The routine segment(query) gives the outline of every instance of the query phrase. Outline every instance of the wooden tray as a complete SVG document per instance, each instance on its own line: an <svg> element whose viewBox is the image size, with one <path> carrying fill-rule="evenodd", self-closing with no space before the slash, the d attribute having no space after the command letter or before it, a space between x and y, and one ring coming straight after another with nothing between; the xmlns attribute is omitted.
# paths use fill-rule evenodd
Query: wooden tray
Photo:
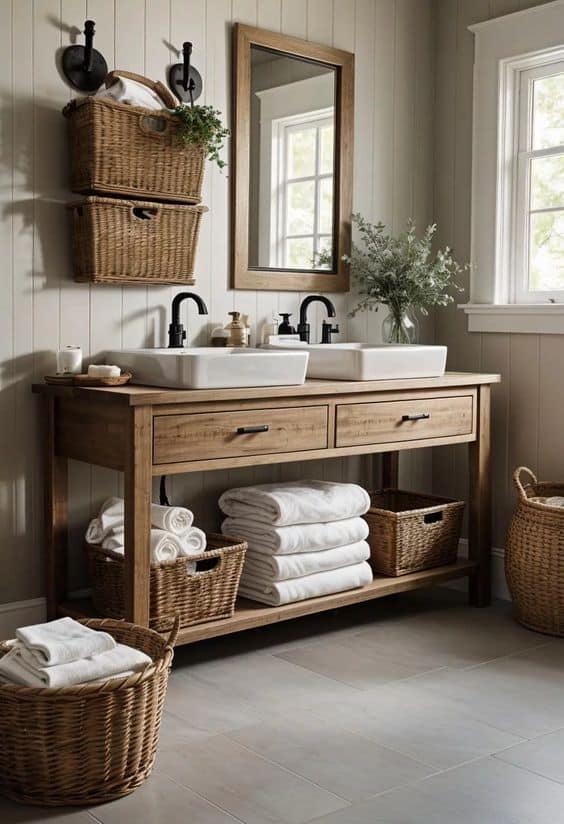
<svg viewBox="0 0 564 824"><path fill-rule="evenodd" d="M102 386L119 386L127 384L132 378L132 372L123 372L120 376L114 377L102 377L96 378L92 377L87 374L67 375L49 375L44 377L46 384L63 385L70 385L91 387Z"/></svg>

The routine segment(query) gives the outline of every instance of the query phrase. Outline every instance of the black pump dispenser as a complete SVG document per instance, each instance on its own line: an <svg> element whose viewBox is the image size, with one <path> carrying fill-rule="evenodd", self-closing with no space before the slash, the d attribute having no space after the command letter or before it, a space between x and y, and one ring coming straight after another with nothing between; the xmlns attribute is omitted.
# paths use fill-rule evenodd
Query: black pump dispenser
<svg viewBox="0 0 564 824"><path fill-rule="evenodd" d="M290 324L289 319L291 317L291 313L279 313L282 320L278 327L278 335L284 335L297 334L295 328Z"/></svg>

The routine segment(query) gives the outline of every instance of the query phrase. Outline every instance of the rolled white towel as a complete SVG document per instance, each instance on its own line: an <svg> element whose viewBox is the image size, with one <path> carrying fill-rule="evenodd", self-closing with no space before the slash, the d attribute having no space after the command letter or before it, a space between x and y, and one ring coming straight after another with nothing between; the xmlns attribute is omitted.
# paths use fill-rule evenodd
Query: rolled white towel
<svg viewBox="0 0 564 824"><path fill-rule="evenodd" d="M125 533L123 528L111 529L102 542L102 548L117 551L121 550L123 552L125 540Z"/></svg>
<svg viewBox="0 0 564 824"><path fill-rule="evenodd" d="M105 652L114 648L116 643L113 637L105 632L94 630L68 617L64 617L50 622L23 627L16 630L16 638L22 643L39 665L50 666L65 664L86 657Z"/></svg>
<svg viewBox="0 0 564 824"><path fill-rule="evenodd" d="M141 651L123 644L116 644L113 649L88 657L81 658L68 663L42 667L35 665L28 655L24 655L22 649L17 646L14 647L0 659L0 675L12 682L32 687L58 688L114 677L118 675L141 671L152 662L151 658Z"/></svg>
<svg viewBox="0 0 564 824"><path fill-rule="evenodd" d="M251 519L275 526L284 526L296 524L313 524L352 518L363 514L370 508L370 497L364 489L356 484L311 480L236 488L224 492L219 498L219 506L226 515L239 518Z"/></svg>
<svg viewBox="0 0 564 824"><path fill-rule="evenodd" d="M363 518L359 517L323 523L304 524L276 527L251 519L227 517L221 527L222 533L229 536L238 536L245 539L251 552L261 553L265 555L281 555L305 552L309 553L352 544L366 539L369 532L368 524Z"/></svg>
<svg viewBox="0 0 564 824"><path fill-rule="evenodd" d="M101 364L90 364L88 367L88 377L94 378L119 377L121 373L121 369L117 365Z"/></svg>
<svg viewBox="0 0 564 824"><path fill-rule="evenodd" d="M181 535L192 526L194 518L193 513L185 507L165 506L153 503L151 507L151 525L176 535ZM125 512L124 499L113 497L106 500L102 505L99 516L104 532L111 528L115 528L123 524Z"/></svg>
<svg viewBox="0 0 564 824"><path fill-rule="evenodd" d="M183 550L178 554L185 556L192 556L199 555L205 552L207 544L206 534L202 530L193 526L177 538Z"/></svg>
<svg viewBox="0 0 564 824"><path fill-rule="evenodd" d="M160 529L152 529L150 535L150 561L151 565L158 565L164 562L174 561L180 556L185 554L179 537ZM117 532L104 539L101 548L111 550L121 555L124 554L124 532Z"/></svg>
<svg viewBox="0 0 564 824"><path fill-rule="evenodd" d="M91 520L88 525L85 536L86 542L92 544L100 544L104 538L104 532L100 518L98 517Z"/></svg>

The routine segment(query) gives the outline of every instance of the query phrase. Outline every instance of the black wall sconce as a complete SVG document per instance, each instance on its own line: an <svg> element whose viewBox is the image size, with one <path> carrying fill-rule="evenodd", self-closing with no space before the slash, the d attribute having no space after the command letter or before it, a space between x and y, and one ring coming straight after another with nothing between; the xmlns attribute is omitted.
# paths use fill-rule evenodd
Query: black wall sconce
<svg viewBox="0 0 564 824"><path fill-rule="evenodd" d="M169 70L168 75L168 83L170 88L179 100L184 103L189 102L192 106L194 101L198 99L202 91L202 79L200 74L196 68L191 65L192 42L184 42L182 51L183 57L183 62L172 65Z"/></svg>
<svg viewBox="0 0 564 824"><path fill-rule="evenodd" d="M102 84L108 72L107 62L100 52L93 48L95 25L94 21L86 20L84 29L85 45L71 45L64 50L62 58L62 70L70 85L81 91L88 92L96 91Z"/></svg>

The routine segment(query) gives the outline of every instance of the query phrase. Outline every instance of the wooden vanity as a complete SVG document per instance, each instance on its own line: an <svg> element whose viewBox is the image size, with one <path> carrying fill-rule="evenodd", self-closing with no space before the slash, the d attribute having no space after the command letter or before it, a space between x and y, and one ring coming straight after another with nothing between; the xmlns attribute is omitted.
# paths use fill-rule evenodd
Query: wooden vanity
<svg viewBox="0 0 564 824"><path fill-rule="evenodd" d="M469 446L470 497L469 506L469 558L453 564L396 578L377 577L364 588L279 607L270 607L239 599L234 617L181 629L177 643L186 643L338 607L466 576L470 577L470 604L483 607L490 602L490 385L499 382L499 376L467 373L447 373L441 378L364 382L308 381L302 386L207 390L171 390L137 386L97 388L34 385L34 391L42 396L46 420L45 510L48 618L66 614L76 616L92 614L87 602L67 602L67 460L71 458L124 472L125 520L126 619L147 626L149 614L149 555L150 509L153 476L384 452L384 477L374 481L374 487L396 485L398 451L466 442Z"/></svg>

